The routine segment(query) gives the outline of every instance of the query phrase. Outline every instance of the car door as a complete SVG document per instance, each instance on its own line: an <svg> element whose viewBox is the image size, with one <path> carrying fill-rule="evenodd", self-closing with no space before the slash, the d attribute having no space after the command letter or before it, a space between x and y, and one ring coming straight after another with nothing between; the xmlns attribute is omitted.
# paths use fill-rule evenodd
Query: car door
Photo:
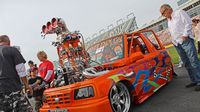
<svg viewBox="0 0 200 112"><path fill-rule="evenodd" d="M141 52L144 54L144 58L136 61L135 64L134 69L135 77L133 80L133 86L131 86L135 89L136 95L137 95L139 99L152 94L153 92L157 91L160 86L165 82L161 80L160 79L161 75L165 70L165 69L161 67L159 67L163 65L163 53L160 52L163 50L158 50L157 48L161 48L160 49L162 48L159 46L156 48L154 46L142 33L137 33L139 34L135 35L132 41L132 46L129 48L132 49L128 52L131 53L137 52ZM138 45L134 44L137 43L138 43ZM136 50L131 50L134 49ZM138 42L135 42L136 41Z"/></svg>
<svg viewBox="0 0 200 112"><path fill-rule="evenodd" d="M141 33L143 34L142 35L154 46L152 46L154 50L152 51L155 56L155 59L157 63L155 73L156 73L155 76L158 75L159 75L159 78L157 82L158 83L161 85L166 83L171 80L171 76L170 75L173 70L172 69L173 67L172 66L171 59L166 49L165 49L156 35L153 31L145 31Z"/></svg>

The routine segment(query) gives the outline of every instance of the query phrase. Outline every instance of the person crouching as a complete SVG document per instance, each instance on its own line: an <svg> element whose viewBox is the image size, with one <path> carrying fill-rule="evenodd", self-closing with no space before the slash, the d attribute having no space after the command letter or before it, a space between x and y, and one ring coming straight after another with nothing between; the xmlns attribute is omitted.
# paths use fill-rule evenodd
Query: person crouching
<svg viewBox="0 0 200 112"><path fill-rule="evenodd" d="M42 78L38 76L38 72L37 72L38 70L36 66L34 69L33 67L30 73L30 78L28 82L29 82L29 86L33 89L33 97L35 101L35 108L36 112L39 112L39 110L42 105L42 101L43 93L45 89L45 84ZM31 96L27 96L30 98L31 98Z"/></svg>

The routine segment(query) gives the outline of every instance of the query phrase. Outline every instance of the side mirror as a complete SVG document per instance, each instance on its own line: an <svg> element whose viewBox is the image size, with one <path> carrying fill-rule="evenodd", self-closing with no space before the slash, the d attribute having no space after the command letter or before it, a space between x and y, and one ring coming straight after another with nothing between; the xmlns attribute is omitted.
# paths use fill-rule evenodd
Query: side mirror
<svg viewBox="0 0 200 112"><path fill-rule="evenodd" d="M144 58L144 54L141 52L134 52L136 53L132 53L129 57L129 60L131 63L143 58Z"/></svg>

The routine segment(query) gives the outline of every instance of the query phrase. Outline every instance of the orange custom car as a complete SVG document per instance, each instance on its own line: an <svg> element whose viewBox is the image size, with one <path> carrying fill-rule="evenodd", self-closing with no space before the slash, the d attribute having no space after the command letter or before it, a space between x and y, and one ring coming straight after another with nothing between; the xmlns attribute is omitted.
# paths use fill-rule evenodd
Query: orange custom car
<svg viewBox="0 0 200 112"><path fill-rule="evenodd" d="M133 102L138 104L143 102L153 94L160 88L165 85L172 80L173 66L169 55L153 31L148 30L142 31L134 32L130 34L124 34L109 38L96 44L89 47L87 51L90 56L90 67L85 68L82 73L82 77L84 77L84 79L71 84L60 87L51 88L47 89L44 93L44 99L42 108L39 110L42 112L127 112L131 111L133 107Z"/></svg>

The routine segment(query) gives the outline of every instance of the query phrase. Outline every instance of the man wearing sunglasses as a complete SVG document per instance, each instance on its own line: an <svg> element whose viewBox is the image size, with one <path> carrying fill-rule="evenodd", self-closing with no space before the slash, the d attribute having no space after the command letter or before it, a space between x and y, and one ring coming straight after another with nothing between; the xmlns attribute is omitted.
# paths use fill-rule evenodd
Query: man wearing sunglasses
<svg viewBox="0 0 200 112"><path fill-rule="evenodd" d="M183 10L179 10L173 11L173 10L170 5L166 4L163 4L160 8L160 12L162 15L163 16L167 18L168 22L168 26L170 33L172 37L172 42L174 45L184 64L187 70L191 80L191 83L187 85L186 84L186 88L194 87L195 85L195 91L200 91L200 62L198 58L196 49L194 43L192 27L192 21L188 14L184 11Z"/></svg>

